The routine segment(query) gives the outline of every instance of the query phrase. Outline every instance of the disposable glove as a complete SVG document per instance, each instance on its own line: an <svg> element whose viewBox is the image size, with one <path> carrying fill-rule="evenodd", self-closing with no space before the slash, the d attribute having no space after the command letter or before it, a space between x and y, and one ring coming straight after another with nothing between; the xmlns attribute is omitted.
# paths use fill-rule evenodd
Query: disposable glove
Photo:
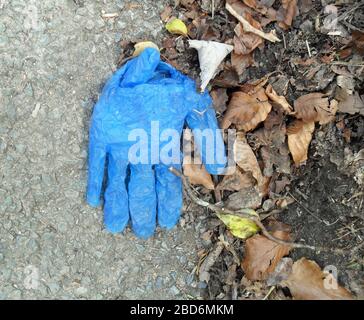
<svg viewBox="0 0 364 320"><path fill-rule="evenodd" d="M212 106L212 101L208 93L203 94L197 93L195 82L169 65L161 61L159 51L152 48L146 48L139 56L129 61L117 71L107 82L93 112L89 134L89 157L87 201L91 206L99 206L105 166L107 162L107 183L104 195L104 222L107 230L114 233L123 231L130 219L133 231L138 237L147 238L154 233L157 219L160 226L169 229L176 225L179 219L182 206L182 189L181 180L169 171L170 166L181 169L180 137L185 123L195 132L206 129L212 129L215 143L206 150L206 139L195 134L195 143L200 150L201 157L208 172L212 174L221 174L226 164L225 149ZM170 147L177 148L179 153L170 156L170 151L162 160L162 151ZM170 139L165 137L177 135L177 139ZM154 134L157 126L160 135ZM136 148L139 152L133 153Z"/></svg>

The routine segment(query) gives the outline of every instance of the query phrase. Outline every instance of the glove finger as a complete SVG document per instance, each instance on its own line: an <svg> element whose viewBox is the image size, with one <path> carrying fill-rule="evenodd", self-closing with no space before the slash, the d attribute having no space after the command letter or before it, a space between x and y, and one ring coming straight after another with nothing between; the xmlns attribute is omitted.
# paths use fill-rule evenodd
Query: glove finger
<svg viewBox="0 0 364 320"><path fill-rule="evenodd" d="M203 94L198 94L194 92L190 93L186 95L186 103L192 106L192 111L187 115L186 120L187 124L193 131L194 141L201 155L202 160L208 172L212 174L222 174L225 170L227 161L224 143L221 131L220 132L216 117L216 113L212 107L212 102L211 98L207 92Z"/></svg>
<svg viewBox="0 0 364 320"><path fill-rule="evenodd" d="M133 230L136 235L141 238L147 238L153 235L156 225L156 205L155 182L155 174L151 165L146 165L138 164L136 165L130 165L130 181L128 186L129 198L129 207Z"/></svg>
<svg viewBox="0 0 364 320"><path fill-rule="evenodd" d="M225 147L221 132L218 126L214 110L207 108L206 112L201 116L197 114L190 118L195 120L188 123L193 130L194 142L201 155L202 160L208 172L212 174L222 174L226 166L227 159L226 158Z"/></svg>
<svg viewBox="0 0 364 320"><path fill-rule="evenodd" d="M104 174L106 154L105 145L95 142L91 136L90 141L89 148L88 171L87 199L88 204L95 207L100 204L100 196Z"/></svg>
<svg viewBox="0 0 364 320"><path fill-rule="evenodd" d="M104 222L107 230L114 233L123 231L129 220L128 196L126 188L126 182L125 182L128 164L126 159L122 150L117 151L111 150L108 157L108 180L105 195L104 218Z"/></svg>
<svg viewBox="0 0 364 320"><path fill-rule="evenodd" d="M160 226L169 229L173 227L177 224L180 217L183 197L182 192L182 184L181 179L170 172L167 166L163 165L156 165L155 169L156 175L156 189L158 205L158 222ZM179 171L182 167L180 166L175 166Z"/></svg>

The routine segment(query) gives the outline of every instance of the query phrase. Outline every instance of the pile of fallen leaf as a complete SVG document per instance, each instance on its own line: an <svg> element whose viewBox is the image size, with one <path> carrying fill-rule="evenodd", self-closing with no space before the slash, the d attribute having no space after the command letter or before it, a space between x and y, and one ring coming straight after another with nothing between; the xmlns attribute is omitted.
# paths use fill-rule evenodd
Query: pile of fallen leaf
<svg viewBox="0 0 364 320"><path fill-rule="evenodd" d="M313 134L318 127L336 123L346 141L350 142L350 129L345 126L345 116L350 115L364 115L363 69L364 37L360 16L355 9L364 8L364 2L337 1L338 5L330 4L322 9L320 1L274 0L176 0L173 6L166 6L161 14L161 19L169 30L162 41L161 55L167 62L199 81L199 62L195 51L188 46L187 39L214 41L233 46L233 51L219 66L215 76L208 87L222 129L236 129L237 134L231 150L238 168L233 173L213 179L200 164L184 164L184 175L190 178L190 184L199 185L200 196L206 196L213 189L215 202L223 202L225 207L237 211L243 208L254 209L261 217L265 214L281 210L294 201L284 190L292 181L291 173L298 167L306 163ZM209 298L230 298L235 299L252 298L287 299L287 295L296 299L352 299L350 292L339 286L335 277L330 273L324 271L313 261L303 258L297 261L287 258L291 248L272 241L256 232L260 230L239 225L239 221L227 221L220 217L224 224L218 222L202 236L213 243L210 249L199 252L200 262L197 268L197 274L200 280L212 285L210 274L213 270L222 270L214 279L220 279L219 294L210 294ZM266 221L268 230L277 238L288 241L294 240L290 227L269 217ZM311 47L308 41L297 40L298 28L310 28L318 39L325 39L320 49ZM301 13L308 17L301 26L293 27L294 21ZM261 58L272 55L280 63L271 65ZM130 43L123 43L124 56L129 54L132 47ZM258 78L253 76L261 73L263 69L267 73ZM276 288L289 288L289 293L282 290ZM310 21L313 11L317 14ZM222 258L223 252L230 253Z"/></svg>

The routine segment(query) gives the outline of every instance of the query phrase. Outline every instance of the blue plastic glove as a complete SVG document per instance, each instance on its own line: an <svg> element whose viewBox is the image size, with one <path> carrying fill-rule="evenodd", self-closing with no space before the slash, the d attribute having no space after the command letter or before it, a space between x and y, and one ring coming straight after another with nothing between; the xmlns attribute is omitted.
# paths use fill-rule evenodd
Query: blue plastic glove
<svg viewBox="0 0 364 320"><path fill-rule="evenodd" d="M160 60L159 50L147 48L137 57L129 61L108 80L93 111L89 144L89 171L87 197L88 203L93 206L99 206L106 159L108 160L108 176L106 190L104 196L104 222L108 230L114 233L122 231L128 223L130 217L133 230L138 237L147 238L154 233L157 218L160 226L170 229L179 221L182 204L182 185L180 179L171 173L168 168L172 165L179 170L181 166L181 153L173 157L173 164L156 159L152 149L157 146L161 151L171 143L177 145L179 151L180 138L185 121L191 129L214 129L215 146L211 150L216 163L206 164L207 151L203 147L204 139L196 134L195 141L207 170L212 174L222 173L226 163L224 143L218 127L214 110L211 106L212 101L208 93L200 94L196 91L194 81ZM148 162L136 163L130 159L130 152L138 142L135 132L148 137L149 143L144 144L140 150L147 155ZM178 133L178 140L163 140L163 133L171 129ZM154 124L159 124L160 138L152 134Z"/></svg>

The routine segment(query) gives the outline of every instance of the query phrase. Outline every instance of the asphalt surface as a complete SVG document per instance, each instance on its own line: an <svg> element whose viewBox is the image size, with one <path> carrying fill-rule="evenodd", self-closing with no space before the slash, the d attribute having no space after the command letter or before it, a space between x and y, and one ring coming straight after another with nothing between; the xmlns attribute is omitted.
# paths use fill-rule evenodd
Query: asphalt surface
<svg viewBox="0 0 364 320"><path fill-rule="evenodd" d="M166 1L62 0L29 1L21 0L0 0L0 230L0 299L73 299L77 298L96 299L164 299L198 297L200 286L193 277L193 270L196 264L196 230L190 224L180 225L170 232L158 231L156 236L146 241L136 239L130 230L115 236L104 231L101 209L93 209L85 203L85 191L87 172L88 126L93 107L104 82L115 70L121 51L119 40L152 40L158 44L162 35L163 25L159 17ZM115 18L103 18L102 14L115 14Z"/></svg>

